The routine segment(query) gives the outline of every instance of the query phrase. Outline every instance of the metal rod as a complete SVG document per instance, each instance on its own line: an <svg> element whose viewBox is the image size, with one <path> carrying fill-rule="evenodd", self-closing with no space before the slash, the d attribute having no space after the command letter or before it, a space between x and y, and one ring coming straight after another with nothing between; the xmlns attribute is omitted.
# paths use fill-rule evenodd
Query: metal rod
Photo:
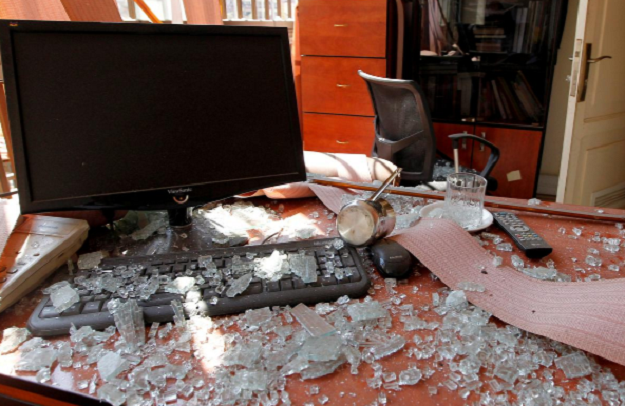
<svg viewBox="0 0 625 406"><path fill-rule="evenodd" d="M454 162L455 172L457 173L461 172L459 170L459 158L458 149L454 149L453 152L454 158Z"/></svg>
<svg viewBox="0 0 625 406"><path fill-rule="evenodd" d="M152 23L162 24L162 21L154 14L150 8L145 2L144 0L134 0L134 1L142 10L148 17Z"/></svg>
<svg viewBox="0 0 625 406"><path fill-rule="evenodd" d="M388 177L380 187L369 200L372 201L377 201L378 199L381 195L391 184L397 177L400 173L402 168L398 168Z"/></svg>
<svg viewBox="0 0 625 406"><path fill-rule="evenodd" d="M609 214L604 213L580 211L554 207L538 206L529 206L506 201L500 198L490 196L485 198L485 206L498 209L508 210L512 210L537 214L543 214L591 220L621 222L625 222L625 215ZM353 182L319 177L309 176L309 181L316 184L341 188L371 191L376 192L378 189L370 184ZM386 193L391 194L400 195L438 200L444 200L445 195L438 192L419 192L402 188L392 187L388 187Z"/></svg>

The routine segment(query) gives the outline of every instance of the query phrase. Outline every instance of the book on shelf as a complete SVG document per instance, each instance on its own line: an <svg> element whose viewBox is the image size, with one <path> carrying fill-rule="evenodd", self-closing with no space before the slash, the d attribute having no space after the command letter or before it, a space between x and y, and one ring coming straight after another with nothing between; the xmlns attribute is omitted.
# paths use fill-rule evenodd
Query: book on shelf
<svg viewBox="0 0 625 406"><path fill-rule="evenodd" d="M482 97L480 109L480 115L484 117L489 117L496 115L505 120L512 120L520 122L538 122L542 119L543 113L543 109L542 104L533 92L529 83L523 72L519 71L513 78L508 78L501 76L488 80L481 95Z"/></svg>

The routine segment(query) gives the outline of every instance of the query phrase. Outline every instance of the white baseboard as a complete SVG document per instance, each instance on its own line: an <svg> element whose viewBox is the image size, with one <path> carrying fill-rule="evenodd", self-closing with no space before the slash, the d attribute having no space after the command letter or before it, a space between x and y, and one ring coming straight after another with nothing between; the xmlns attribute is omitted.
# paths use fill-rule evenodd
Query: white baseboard
<svg viewBox="0 0 625 406"><path fill-rule="evenodd" d="M556 196L557 192L558 179L559 177L555 175L539 175L537 187L537 194L543 195Z"/></svg>

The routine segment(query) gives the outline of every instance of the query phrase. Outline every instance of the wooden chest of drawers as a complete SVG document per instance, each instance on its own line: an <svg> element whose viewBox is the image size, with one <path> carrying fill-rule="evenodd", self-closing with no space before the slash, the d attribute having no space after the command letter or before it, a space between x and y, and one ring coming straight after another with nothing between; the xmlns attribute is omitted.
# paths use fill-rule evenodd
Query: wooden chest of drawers
<svg viewBox="0 0 625 406"><path fill-rule="evenodd" d="M300 0L299 7L301 66L302 117L304 145L305 150L326 152L362 153L370 155L374 140L373 107L364 80L358 76L358 70L382 77L387 75L386 50L387 0Z"/></svg>

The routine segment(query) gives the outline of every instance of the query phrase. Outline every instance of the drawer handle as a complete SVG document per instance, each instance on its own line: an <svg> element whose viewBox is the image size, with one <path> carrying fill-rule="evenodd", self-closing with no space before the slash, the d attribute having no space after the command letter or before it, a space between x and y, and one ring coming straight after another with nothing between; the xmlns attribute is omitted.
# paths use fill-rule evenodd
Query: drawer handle
<svg viewBox="0 0 625 406"><path fill-rule="evenodd" d="M334 27L340 28L349 26L346 24L334 24Z"/></svg>
<svg viewBox="0 0 625 406"><path fill-rule="evenodd" d="M337 84L337 87L342 88L347 88L351 86L352 85L346 84Z"/></svg>
<svg viewBox="0 0 625 406"><path fill-rule="evenodd" d="M347 141L343 141L337 140L335 141L339 144L346 144L350 143Z"/></svg>

